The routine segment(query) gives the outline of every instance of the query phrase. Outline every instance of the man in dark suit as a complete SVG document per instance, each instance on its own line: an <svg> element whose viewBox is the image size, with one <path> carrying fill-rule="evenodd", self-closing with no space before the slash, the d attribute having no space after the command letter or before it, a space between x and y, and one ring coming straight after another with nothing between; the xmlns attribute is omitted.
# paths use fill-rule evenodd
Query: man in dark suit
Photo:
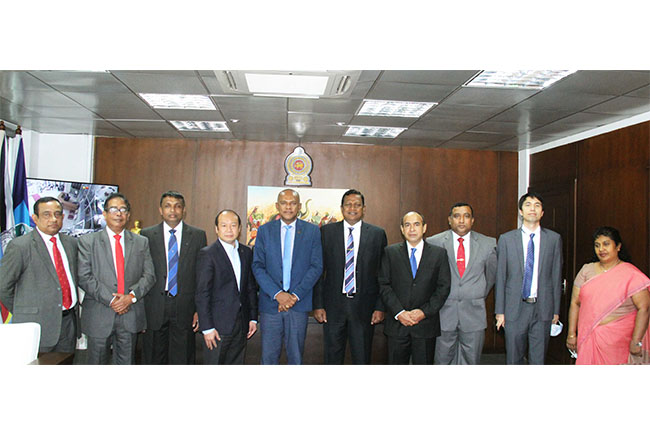
<svg viewBox="0 0 650 433"><path fill-rule="evenodd" d="M103 214L106 221L106 229L81 237L79 241L78 271L79 285L84 291L85 295L82 305L81 322L82 332L88 336L87 364L109 364L110 346L113 345L114 364L132 364L135 350L136 334L146 328L146 318L142 300L155 282L154 268L149 250L148 239L124 229L130 217L130 205L125 196L119 193L113 193L105 199Z"/></svg>
<svg viewBox="0 0 650 433"><path fill-rule="evenodd" d="M313 307L315 319L320 323L324 323L324 354L325 364L343 364L347 340L349 339L352 362L356 364L369 364L371 359L371 349L374 330L373 325L384 320L384 310L379 293L378 272L383 252L387 244L386 232L381 228L362 221L365 210L365 200L362 192L352 189L343 194L341 206L344 221L321 226L321 237L323 252L323 275L314 289Z"/></svg>
<svg viewBox="0 0 650 433"><path fill-rule="evenodd" d="M41 327L41 335L39 352L61 352L74 353L77 339L80 335L78 324L78 293L76 284L77 260L77 239L59 233L63 223L63 209L61 203L53 197L43 197L35 202L32 216L37 228L30 233L17 238L10 242L0 263L0 300L13 315L12 323L38 322Z"/></svg>
<svg viewBox="0 0 650 433"><path fill-rule="evenodd" d="M541 195L534 192L528 192L519 199L519 213L523 220L522 227L501 235L498 241L497 251L498 259L495 295L496 329L505 328L506 357L507 364L523 364L525 355L528 354L528 364L544 364L550 333L551 324L559 322L562 278L562 242L559 234L540 226L540 221L543 215L543 201Z"/></svg>
<svg viewBox="0 0 650 433"><path fill-rule="evenodd" d="M246 341L257 331L257 290L251 267L253 254L249 247L239 244L238 239L241 229L241 220L238 214L231 210L223 210L216 215L215 223L218 240L200 251L198 256L196 306L200 319L200 327L204 337L204 364L244 364Z"/></svg>
<svg viewBox="0 0 650 433"><path fill-rule="evenodd" d="M451 207L448 219L450 229L426 239L430 244L446 249L451 275L451 287L450 294L440 312L441 334L436 341L434 364L473 365L479 364L485 338L485 331L487 327L485 299L494 284L496 273L496 240L471 230L474 223L474 212L470 204L460 202Z"/></svg>
<svg viewBox="0 0 650 433"><path fill-rule="evenodd" d="M322 273L322 253L320 232L317 226L296 218L301 208L300 197L296 190L286 189L279 193L275 206L279 213L281 219L268 222L259 228L253 253L253 272L260 289L259 301L262 350L261 364L278 364L284 342L288 364L301 364L307 327L308 314L312 309L312 300L313 288Z"/></svg>
<svg viewBox="0 0 650 433"><path fill-rule="evenodd" d="M143 359L145 364L195 364L195 343L194 332L198 330L198 317L195 307L196 263L199 250L207 245L206 231L187 225L183 220L186 214L185 200L181 193L174 191L167 191L161 195L159 211L163 220L160 224L143 229L140 234L148 238L150 251L156 273L156 283L143 299L147 322L147 328L143 335Z"/></svg>
<svg viewBox="0 0 650 433"><path fill-rule="evenodd" d="M381 295L387 314L384 332L387 336L389 364L408 364L410 358L413 364L432 364L434 359L435 340L440 334L440 325L439 312L450 292L450 273L446 251L442 248L423 242L423 237L426 230L426 224L423 217L420 213L412 211L404 215L401 222L401 231L406 241L388 246L382 259L379 278Z"/></svg>

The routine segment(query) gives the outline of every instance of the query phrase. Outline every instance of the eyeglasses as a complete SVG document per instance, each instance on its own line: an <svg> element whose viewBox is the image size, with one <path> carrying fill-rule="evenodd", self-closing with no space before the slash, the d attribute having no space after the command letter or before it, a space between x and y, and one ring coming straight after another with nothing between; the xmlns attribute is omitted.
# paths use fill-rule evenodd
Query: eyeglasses
<svg viewBox="0 0 650 433"><path fill-rule="evenodd" d="M111 207L107 209L110 214L117 214L118 212L123 214L129 212L129 209L125 207L121 207L119 208L115 207Z"/></svg>

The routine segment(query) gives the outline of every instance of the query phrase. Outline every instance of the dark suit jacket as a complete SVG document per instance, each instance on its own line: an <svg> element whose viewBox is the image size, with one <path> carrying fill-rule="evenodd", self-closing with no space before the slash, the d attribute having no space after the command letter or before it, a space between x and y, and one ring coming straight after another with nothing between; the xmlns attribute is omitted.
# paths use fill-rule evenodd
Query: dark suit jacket
<svg viewBox="0 0 650 433"><path fill-rule="evenodd" d="M237 314L241 309L242 325L245 335L248 331L248 325L251 320L257 320L258 312L257 289L251 268L253 254L249 247L239 244L238 251L241 264L240 291L237 286L236 278L229 257L218 239L212 244L200 250L198 255L197 274L196 307L199 317L199 323L201 331L214 328L222 335L232 335Z"/></svg>
<svg viewBox="0 0 650 433"><path fill-rule="evenodd" d="M379 276L381 296L386 308L386 315L384 331L387 336L400 337L410 335L417 338L432 338L440 335L440 327L439 312L450 292L450 273L446 251L442 248L431 245L425 241L421 258L415 278L413 278L408 253L405 241L386 247ZM419 309L423 310L426 317L416 325L411 327L404 326L394 318L396 314L403 310Z"/></svg>
<svg viewBox="0 0 650 433"><path fill-rule="evenodd" d="M12 323L38 322L41 326L41 335L40 346L55 346L60 335L62 316L62 296L60 283L56 273L56 269L45 244L39 233L35 229L30 233L12 240L8 245L0 264L0 300L13 315ZM67 257L72 279L75 284L73 288L79 297L76 285L77 277L77 239L59 233L59 239ZM77 320L78 307L75 307L75 320ZM81 332L77 325L78 338Z"/></svg>
<svg viewBox="0 0 650 433"><path fill-rule="evenodd" d="M191 226L183 222L180 251L177 275L177 292L175 304L177 309L176 313L178 323L183 327L191 330L193 315L195 311L196 263L199 250L207 245L207 239L205 231ZM157 330L161 328L164 318L165 299L167 295L165 289L167 278L167 259L164 241L163 222L159 224L144 229L139 233L149 239L149 247L155 271L156 281L153 287L143 299L144 303L147 321L147 329Z"/></svg>
<svg viewBox="0 0 650 433"><path fill-rule="evenodd" d="M84 290L85 295L82 305L81 322L82 332L90 337L99 338L107 338L112 331L114 320L117 315L110 306L113 296L117 291L117 280L113 254L106 229L97 232L82 236L79 240L78 271L79 287ZM124 314L124 324L127 331L133 333L141 332L146 326L146 319L142 300L153 285L155 281L154 269L149 250L148 239L125 229L124 233L125 245L125 293L134 292L137 302L131 305L128 312Z"/></svg>
<svg viewBox="0 0 650 433"><path fill-rule="evenodd" d="M308 312L312 310L312 302L313 288L322 274L322 252L320 231L316 225L297 219L296 224L296 232L293 246L291 278L289 293L296 294L300 300L292 307L296 312ZM277 292L283 290L283 282L281 240L281 220L277 219L262 225L258 230L253 253L253 273L260 288L259 301L260 312L272 314L278 314L278 303L273 297Z"/></svg>
<svg viewBox="0 0 650 433"><path fill-rule="evenodd" d="M355 279L357 292L352 300L352 307L362 322L370 323L373 310L383 311L384 309L379 292L378 274L382 256L387 243L385 231L381 228L362 221L359 248L356 261ZM325 308L329 320L342 319L345 312L343 302L347 300L342 293L344 274L346 249L344 231L343 221L321 227L321 237L323 253L323 275L314 289L313 309Z"/></svg>
<svg viewBox="0 0 650 433"><path fill-rule="evenodd" d="M515 229L500 236L497 247L497 274L495 288L495 314L505 314L506 326L508 320L514 320L518 318L522 303L522 290L524 270L524 259L521 229ZM562 278L562 242L559 234L541 227L540 238L540 261L538 265L538 307L541 320L548 321L552 320L554 314L559 315L560 309Z"/></svg>

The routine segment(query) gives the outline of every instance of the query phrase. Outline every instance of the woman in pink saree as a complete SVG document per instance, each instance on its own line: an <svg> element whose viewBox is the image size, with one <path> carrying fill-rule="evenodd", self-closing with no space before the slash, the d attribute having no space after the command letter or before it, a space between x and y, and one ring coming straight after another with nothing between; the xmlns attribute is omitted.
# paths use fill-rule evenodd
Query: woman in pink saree
<svg viewBox="0 0 650 433"><path fill-rule="evenodd" d="M650 279L629 262L629 258L624 248L618 231L611 227L600 227L594 234L594 261L584 265L576 277L572 294L569 316L568 333L566 345L569 350L577 350L577 364L650 364L650 335L648 329L650 314L650 295L648 291Z"/></svg>

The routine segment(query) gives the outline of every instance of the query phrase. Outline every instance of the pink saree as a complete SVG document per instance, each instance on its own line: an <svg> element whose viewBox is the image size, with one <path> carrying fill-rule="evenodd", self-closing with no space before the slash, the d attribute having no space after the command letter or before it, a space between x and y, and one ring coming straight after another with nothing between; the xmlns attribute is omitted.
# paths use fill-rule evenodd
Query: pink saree
<svg viewBox="0 0 650 433"><path fill-rule="evenodd" d="M632 357L629 352L629 345L631 340L636 318L636 309L604 325L598 325L601 321L617 310L628 298L650 286L650 280L634 266L626 262L622 262L606 273L602 273L590 279L581 287L579 296L580 306L578 321L577 364L588 364L611 365L631 363L648 363L650 359L648 351L650 347L650 330L646 332L642 340L643 344L641 357Z"/></svg>

